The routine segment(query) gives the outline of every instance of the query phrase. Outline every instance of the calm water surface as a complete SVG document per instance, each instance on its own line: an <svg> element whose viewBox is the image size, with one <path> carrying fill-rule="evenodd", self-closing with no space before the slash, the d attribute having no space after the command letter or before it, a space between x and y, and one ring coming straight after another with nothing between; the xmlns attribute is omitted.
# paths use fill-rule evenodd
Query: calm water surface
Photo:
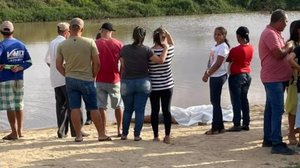
<svg viewBox="0 0 300 168"><path fill-rule="evenodd" d="M201 81L202 75L206 67L210 47L214 44L213 35L214 28L218 26L222 26L226 28L228 32L228 36L231 46L237 45L235 34L235 30L241 25L249 27L250 33L250 39L255 48L257 49L259 37L262 31L269 22L270 16L268 13L244 13L242 14L221 14L213 15L162 17L140 18L116 19L110 19L109 21L114 24L116 31L114 36L122 41L126 44L132 42L131 36L133 28L138 25L147 28L147 37L145 44L151 46L152 44L151 35L153 30L162 25L168 29L172 35L175 41L175 55L172 66L175 83L174 94L172 102L172 106L187 107L196 105L209 104L209 91L208 84ZM25 72L25 91L24 128L41 128L52 127L56 125L54 92L50 85L49 76L49 69L44 62L44 58L48 47L49 41L56 37L56 26L57 22L47 22L43 23L29 23L15 24L15 37L23 41L27 45L33 61L33 66ZM259 76L260 67L259 58L256 49L255 54L252 64L252 84L249 93L250 104L260 104L264 103L265 98L263 86L260 81ZM94 38L100 26L105 20L98 20L96 21L87 21L83 35L92 38ZM230 100L228 90L228 84L226 83L223 90L222 97L222 105L226 106L230 105ZM0 130L9 128L5 111L0 111ZM300 12L290 12L288 15L290 21L300 18ZM113 111L109 109L109 119L114 122ZM289 26L284 30L283 35L287 40ZM149 103L147 106L146 113L150 113Z"/></svg>

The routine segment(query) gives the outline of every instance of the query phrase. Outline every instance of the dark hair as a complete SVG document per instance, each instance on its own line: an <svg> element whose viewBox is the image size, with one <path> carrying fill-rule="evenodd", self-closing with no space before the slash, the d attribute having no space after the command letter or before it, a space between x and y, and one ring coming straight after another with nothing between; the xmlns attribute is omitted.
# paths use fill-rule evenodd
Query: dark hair
<svg viewBox="0 0 300 168"><path fill-rule="evenodd" d="M294 43L299 43L300 38L299 36L298 29L300 29L300 20L297 20L293 21L290 25L290 39L288 39L294 41Z"/></svg>
<svg viewBox="0 0 300 168"><path fill-rule="evenodd" d="M248 28L244 26L240 26L236 31L236 35L237 34L247 41L248 42L250 42L249 36L249 32Z"/></svg>
<svg viewBox="0 0 300 168"><path fill-rule="evenodd" d="M227 30L223 27L219 26L221 27L216 27L215 30L219 30L220 31L223 36L224 34L225 39L226 40L224 40L228 47L230 48L230 45L228 39L226 38L227 34Z"/></svg>
<svg viewBox="0 0 300 168"><path fill-rule="evenodd" d="M272 12L271 19L271 23L275 23L280 20L282 19L286 19L286 12L284 10L280 9L276 9L276 10Z"/></svg>
<svg viewBox="0 0 300 168"><path fill-rule="evenodd" d="M96 40L100 38L101 38L101 33L97 33L96 36Z"/></svg>
<svg viewBox="0 0 300 168"><path fill-rule="evenodd" d="M145 38L146 34L146 30L142 27L137 26L137 27L134 28L133 33L133 41L134 39L133 45L141 45L143 42Z"/></svg>
<svg viewBox="0 0 300 168"><path fill-rule="evenodd" d="M163 46L161 43L161 37L164 38L166 38L165 34L165 30L161 27L157 28L153 33L153 43L160 45L162 48Z"/></svg>

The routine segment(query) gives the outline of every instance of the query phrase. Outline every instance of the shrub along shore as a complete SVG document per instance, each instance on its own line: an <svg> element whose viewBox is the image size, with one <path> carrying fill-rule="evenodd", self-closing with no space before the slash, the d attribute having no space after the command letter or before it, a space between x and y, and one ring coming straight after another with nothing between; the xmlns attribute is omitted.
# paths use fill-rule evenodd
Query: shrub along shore
<svg viewBox="0 0 300 168"><path fill-rule="evenodd" d="M222 13L256 11L270 11L277 8L288 10L300 10L300 0L267 0L263 1L259 0L0 0L0 21L6 20L10 20L14 22L35 22L52 21L67 20L74 17L80 17L84 19L118 18L127 17L144 17L155 16L178 15L192 15L199 14Z"/></svg>

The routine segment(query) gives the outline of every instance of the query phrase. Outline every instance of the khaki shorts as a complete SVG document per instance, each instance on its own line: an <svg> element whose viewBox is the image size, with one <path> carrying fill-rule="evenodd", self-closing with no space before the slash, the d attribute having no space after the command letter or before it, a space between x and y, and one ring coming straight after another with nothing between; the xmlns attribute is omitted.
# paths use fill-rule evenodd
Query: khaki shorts
<svg viewBox="0 0 300 168"><path fill-rule="evenodd" d="M110 83L96 82L97 94L97 99L98 107L100 108L107 109L108 100L108 96L110 97L111 103L111 108L116 109L118 109L122 107L122 101L120 91L120 82L113 84Z"/></svg>
<svg viewBox="0 0 300 168"><path fill-rule="evenodd" d="M23 80L12 80L10 81L0 82L0 110L5 110L12 111L19 110L23 110L24 104L23 99L24 91L24 87Z"/></svg>

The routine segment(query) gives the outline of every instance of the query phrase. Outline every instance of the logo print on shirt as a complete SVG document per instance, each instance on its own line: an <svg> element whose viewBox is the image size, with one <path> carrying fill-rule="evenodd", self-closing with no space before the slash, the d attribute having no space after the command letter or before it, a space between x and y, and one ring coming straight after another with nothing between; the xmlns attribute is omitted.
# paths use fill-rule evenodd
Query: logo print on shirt
<svg viewBox="0 0 300 168"><path fill-rule="evenodd" d="M24 50L21 50L15 49L9 52L7 52L7 59L10 59L23 58L24 54Z"/></svg>

